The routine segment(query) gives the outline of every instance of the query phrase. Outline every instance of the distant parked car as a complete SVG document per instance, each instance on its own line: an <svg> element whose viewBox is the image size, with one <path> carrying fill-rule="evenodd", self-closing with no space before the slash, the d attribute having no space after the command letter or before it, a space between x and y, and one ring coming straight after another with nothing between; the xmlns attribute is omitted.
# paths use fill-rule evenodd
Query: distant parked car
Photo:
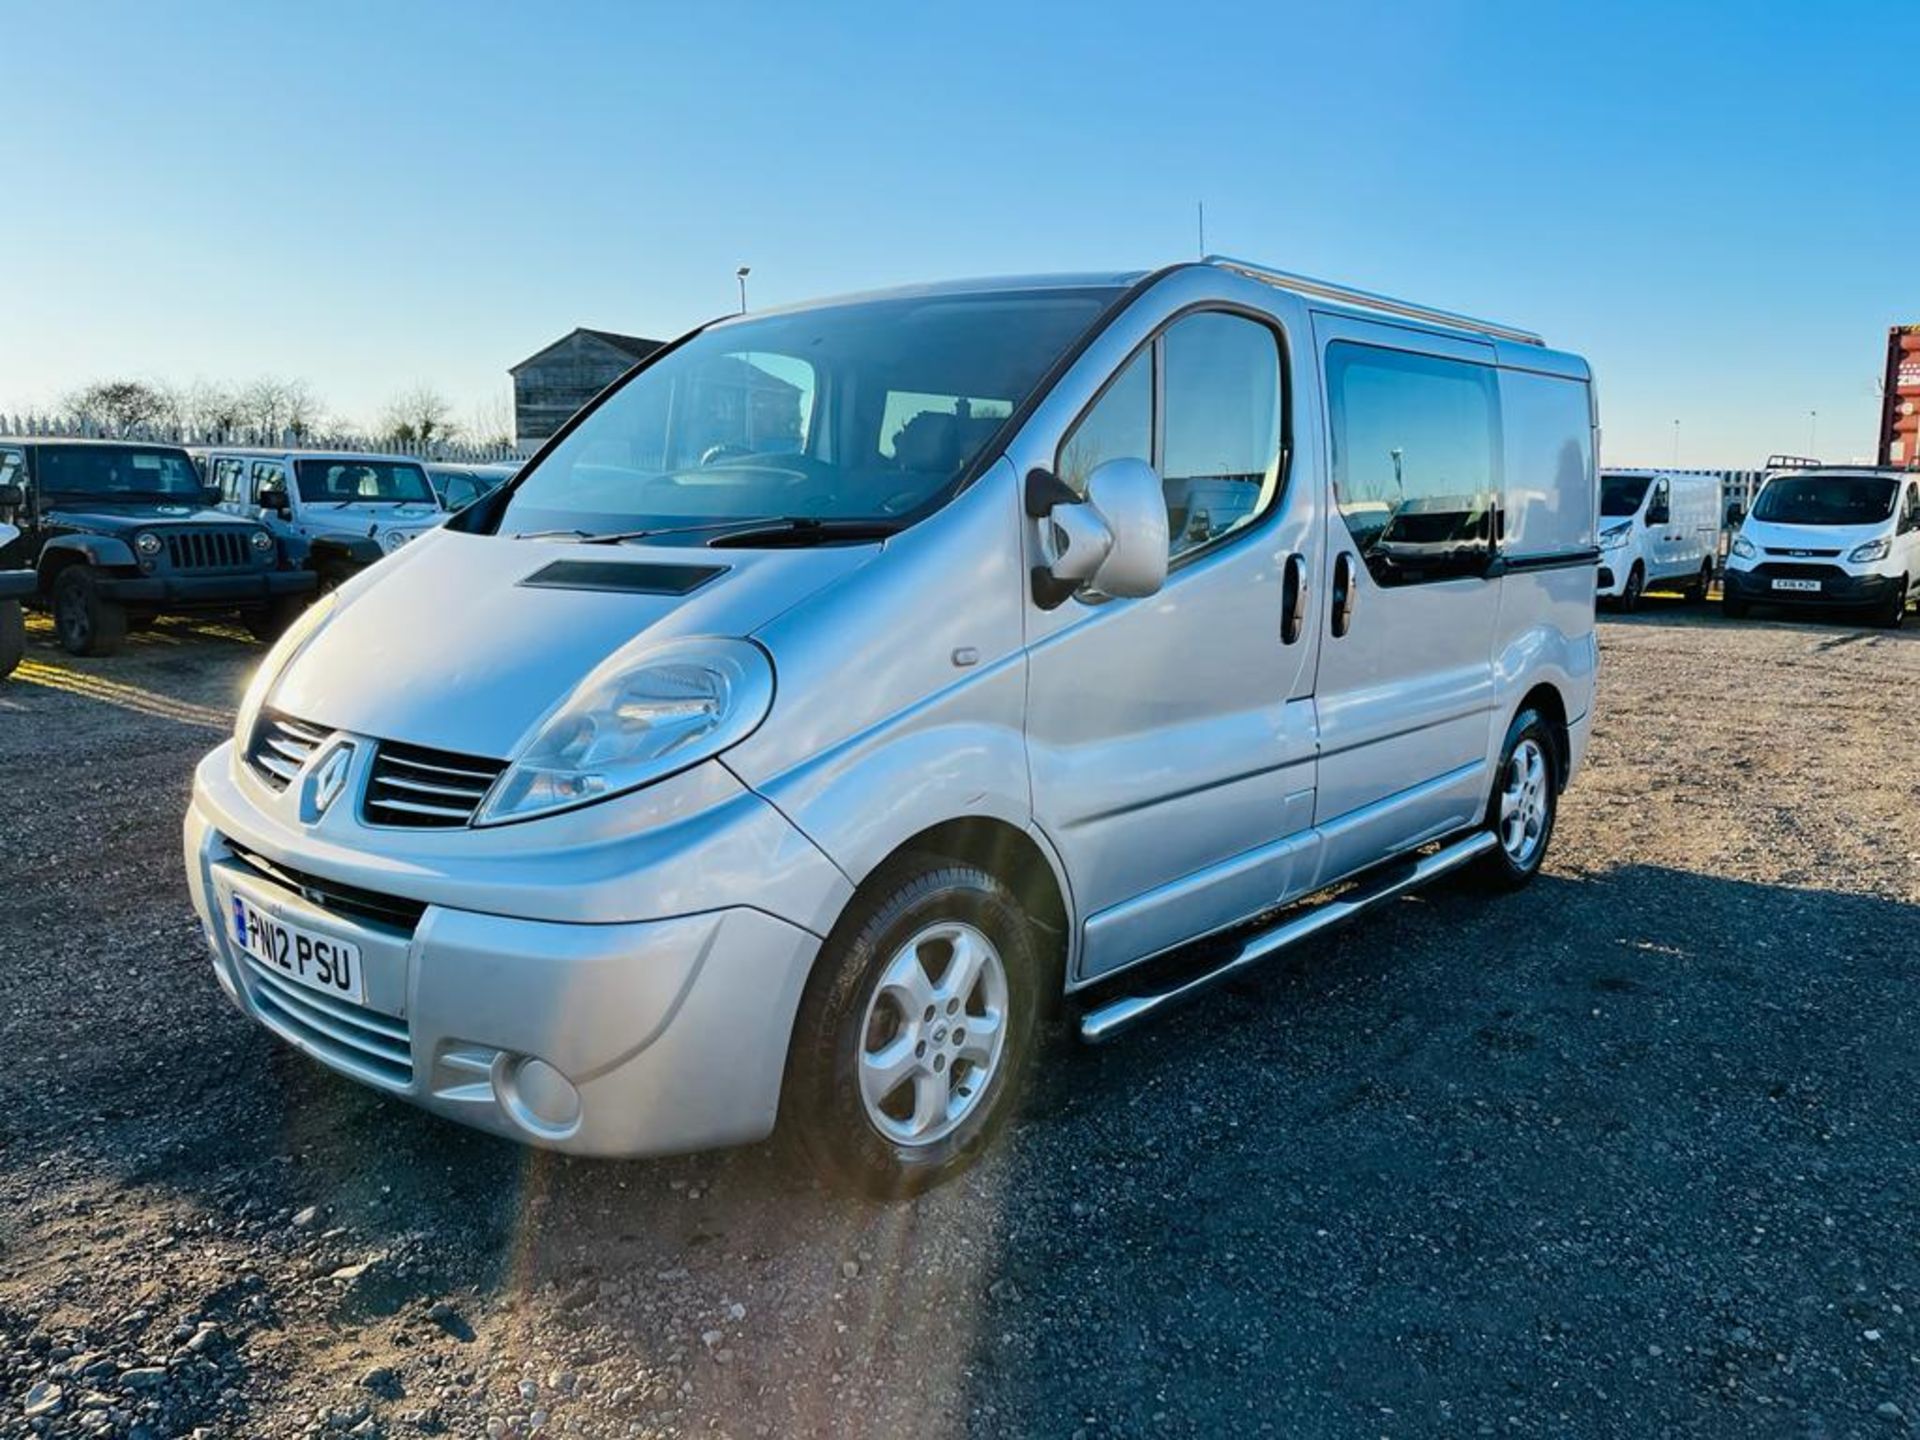
<svg viewBox="0 0 1920 1440"><path fill-rule="evenodd" d="M457 511L497 489L518 473L519 466L515 464L472 464L432 463L426 467L430 481L441 502L448 511Z"/></svg>
<svg viewBox="0 0 1920 1440"><path fill-rule="evenodd" d="M34 594L38 579L31 569L0 570L0 678L4 678L16 669L24 655L25 631L22 601ZM11 551L20 534L17 527L0 522L0 556Z"/></svg>
<svg viewBox="0 0 1920 1440"><path fill-rule="evenodd" d="M52 610L60 643L72 655L106 655L118 649L129 628L142 628L161 613L236 611L257 639L276 636L315 588L305 564L304 547L288 547L263 525L209 509L210 497L185 450L177 446L113 441L26 438L0 440L0 516L18 536L0 548L0 570L23 565L35 571L32 602Z"/></svg>
<svg viewBox="0 0 1920 1440"><path fill-rule="evenodd" d="M1756 495L1751 513L1742 517L1733 506L1728 521L1739 524L1723 577L1723 609L1729 617L1742 617L1757 603L1865 611L1882 627L1902 626L1920 571L1920 475L1862 467L1789 472L1772 476Z"/></svg>
<svg viewBox="0 0 1920 1440"><path fill-rule="evenodd" d="M1722 515L1720 482L1717 476L1673 471L1606 471L1601 480L1600 521L1601 562L1597 590L1600 600L1616 602L1621 610L1636 611L1645 590L1677 588L1694 600L1705 600L1712 584L1720 537Z"/></svg>
<svg viewBox="0 0 1920 1440"><path fill-rule="evenodd" d="M446 516L422 463L410 457L364 453L215 448L206 451L207 479L218 491L221 510L259 520L282 536L297 537L306 544L321 589L326 591L445 520Z"/></svg>

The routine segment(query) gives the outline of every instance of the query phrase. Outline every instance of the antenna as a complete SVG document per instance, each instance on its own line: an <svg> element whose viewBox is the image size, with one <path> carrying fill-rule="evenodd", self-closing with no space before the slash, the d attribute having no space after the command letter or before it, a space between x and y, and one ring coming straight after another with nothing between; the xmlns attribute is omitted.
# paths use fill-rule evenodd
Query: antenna
<svg viewBox="0 0 1920 1440"><path fill-rule="evenodd" d="M1205 227L1204 201L1196 201L1197 213L1199 251L1200 258L1204 260L1208 254L1206 242Z"/></svg>

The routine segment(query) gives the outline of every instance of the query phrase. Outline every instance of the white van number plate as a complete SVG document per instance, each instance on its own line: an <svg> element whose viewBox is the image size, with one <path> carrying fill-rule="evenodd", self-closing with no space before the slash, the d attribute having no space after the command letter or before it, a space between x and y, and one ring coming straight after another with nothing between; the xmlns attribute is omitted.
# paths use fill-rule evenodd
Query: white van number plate
<svg viewBox="0 0 1920 1440"><path fill-rule="evenodd" d="M1776 591L1819 592L1821 588L1821 581L1812 579L1776 579L1771 581L1771 588Z"/></svg>
<svg viewBox="0 0 1920 1440"><path fill-rule="evenodd" d="M265 966L303 986L355 1003L364 1003L364 983L359 947L351 942L321 935L272 917L237 894L232 897L230 919L236 944Z"/></svg>

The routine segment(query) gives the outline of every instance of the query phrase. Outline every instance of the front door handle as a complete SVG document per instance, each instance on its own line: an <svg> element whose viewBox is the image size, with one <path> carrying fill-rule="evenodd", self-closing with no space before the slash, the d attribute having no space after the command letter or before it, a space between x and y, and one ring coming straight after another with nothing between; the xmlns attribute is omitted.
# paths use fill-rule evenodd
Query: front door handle
<svg viewBox="0 0 1920 1440"><path fill-rule="evenodd" d="M1306 558L1297 552L1288 556L1284 566L1281 629L1283 643L1289 645L1296 643L1303 634L1307 610Z"/></svg>
<svg viewBox="0 0 1920 1440"><path fill-rule="evenodd" d="M1350 628L1355 595L1355 571L1351 552L1342 551L1336 559L1330 599L1330 625L1332 637L1339 638L1346 636Z"/></svg>

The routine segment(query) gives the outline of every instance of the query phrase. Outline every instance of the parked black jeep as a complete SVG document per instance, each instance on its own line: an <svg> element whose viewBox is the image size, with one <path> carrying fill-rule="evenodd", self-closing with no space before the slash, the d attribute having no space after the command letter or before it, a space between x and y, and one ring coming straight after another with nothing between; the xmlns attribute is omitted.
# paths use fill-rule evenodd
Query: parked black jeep
<svg viewBox="0 0 1920 1440"><path fill-rule="evenodd" d="M52 610L61 645L75 655L111 655L131 628L142 628L162 613L237 611L253 635L264 640L276 635L310 598L317 581L300 556L258 522L219 512L184 448L133 441L0 438L0 520L18 528L20 535L0 549L0 570L30 567L37 577L30 602Z"/></svg>

